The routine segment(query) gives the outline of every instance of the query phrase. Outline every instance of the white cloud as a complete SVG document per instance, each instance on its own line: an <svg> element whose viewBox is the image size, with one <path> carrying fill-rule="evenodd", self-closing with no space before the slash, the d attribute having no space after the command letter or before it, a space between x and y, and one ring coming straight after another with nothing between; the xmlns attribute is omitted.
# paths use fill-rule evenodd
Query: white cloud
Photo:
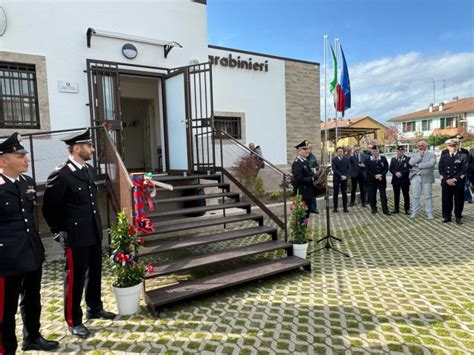
<svg viewBox="0 0 474 355"><path fill-rule="evenodd" d="M433 80L436 80L436 101L450 100L455 96L461 98L474 96L474 53L470 52L462 53L445 53L436 57L426 57L414 51L391 58L384 58L351 66L349 62L349 72L351 80L352 108L346 111L346 117L356 117L368 115L379 121L386 123L387 119L426 108L433 100ZM332 95L328 93L328 117L334 117L334 112L332 104ZM322 117L324 114L324 82L321 81L321 99ZM328 70L327 77L329 82L332 77L332 63L328 63ZM324 79L324 67L322 66L321 78Z"/></svg>

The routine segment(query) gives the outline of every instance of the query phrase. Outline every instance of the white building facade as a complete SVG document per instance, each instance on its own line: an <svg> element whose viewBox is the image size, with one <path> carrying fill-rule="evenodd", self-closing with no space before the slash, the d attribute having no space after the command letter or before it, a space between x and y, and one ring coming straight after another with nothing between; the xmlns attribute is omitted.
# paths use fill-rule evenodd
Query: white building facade
<svg viewBox="0 0 474 355"><path fill-rule="evenodd" d="M287 165L294 153L293 146L308 137L319 146L319 64L208 45L206 1L190 0L131 2L75 2L65 1L27 2L8 0L0 4L0 136L5 136L16 130L22 133L32 133L61 130L98 125L106 121L119 122L125 162L130 169L185 170L189 166L171 166L171 161L193 157L193 142L188 142L188 152L178 153L187 137L180 125L185 125L193 117L201 120L199 129L191 132L195 136L205 128L205 117L212 115L213 105L216 127L225 130L243 144L254 142L262 147L265 157L278 165ZM198 72L198 63L206 63L207 83L195 84L202 76L191 76ZM194 91L182 89L194 86Z"/></svg>
<svg viewBox="0 0 474 355"><path fill-rule="evenodd" d="M412 140L427 137L433 134L438 135L452 135L465 133L474 134L474 97L459 99L455 98L449 102L443 102L436 105L431 104L427 109L407 114L387 120L397 126L400 140Z"/></svg>

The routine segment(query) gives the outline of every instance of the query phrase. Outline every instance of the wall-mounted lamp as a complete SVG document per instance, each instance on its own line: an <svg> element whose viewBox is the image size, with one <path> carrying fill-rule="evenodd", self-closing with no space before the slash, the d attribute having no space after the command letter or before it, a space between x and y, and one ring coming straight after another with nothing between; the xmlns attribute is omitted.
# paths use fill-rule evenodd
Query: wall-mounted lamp
<svg viewBox="0 0 474 355"><path fill-rule="evenodd" d="M122 53L125 57L129 59L133 59L137 57L138 52L137 48L132 44L131 43L127 43L123 45L122 49Z"/></svg>

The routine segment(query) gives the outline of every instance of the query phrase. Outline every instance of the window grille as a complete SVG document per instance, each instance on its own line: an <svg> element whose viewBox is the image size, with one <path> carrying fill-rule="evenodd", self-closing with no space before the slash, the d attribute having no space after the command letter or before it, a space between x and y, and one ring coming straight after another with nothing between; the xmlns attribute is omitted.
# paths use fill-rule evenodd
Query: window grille
<svg viewBox="0 0 474 355"><path fill-rule="evenodd" d="M241 139L242 137L241 126L241 118L239 117L229 117L215 116L214 118L214 122L215 128L219 129L225 132L231 136L236 139Z"/></svg>
<svg viewBox="0 0 474 355"><path fill-rule="evenodd" d="M31 129L39 129L40 127L36 75L35 65L6 62L0 61L0 128Z"/></svg>

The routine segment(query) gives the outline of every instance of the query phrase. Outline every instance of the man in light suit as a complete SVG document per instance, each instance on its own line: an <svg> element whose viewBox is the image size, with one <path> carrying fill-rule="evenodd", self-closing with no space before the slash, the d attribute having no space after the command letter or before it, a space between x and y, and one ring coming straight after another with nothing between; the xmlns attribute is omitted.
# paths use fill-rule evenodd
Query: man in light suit
<svg viewBox="0 0 474 355"><path fill-rule="evenodd" d="M434 176L434 169L436 162L436 158L435 154L427 150L428 146L426 141L423 140L418 142L418 146L419 152L410 159L409 164L411 168L410 175L409 175L412 188L412 212L410 218L415 218L420 206L420 197L422 193L425 200L425 207L428 220L433 218L432 193L432 185L435 181Z"/></svg>

